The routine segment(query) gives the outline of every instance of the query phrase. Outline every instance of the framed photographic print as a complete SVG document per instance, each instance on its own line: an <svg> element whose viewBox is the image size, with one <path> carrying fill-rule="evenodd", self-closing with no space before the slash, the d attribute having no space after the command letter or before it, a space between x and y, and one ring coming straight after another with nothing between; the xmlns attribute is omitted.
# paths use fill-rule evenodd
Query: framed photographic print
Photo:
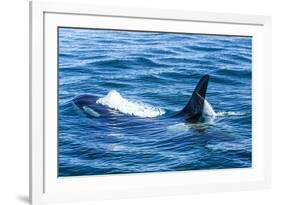
<svg viewBox="0 0 281 205"><path fill-rule="evenodd" d="M246 15L131 8L115 8L92 5L46 2L37 1L30 3L30 195L31 204L152 196L211 192L244 190L270 187L271 181L271 53L271 22L270 17Z"/></svg>

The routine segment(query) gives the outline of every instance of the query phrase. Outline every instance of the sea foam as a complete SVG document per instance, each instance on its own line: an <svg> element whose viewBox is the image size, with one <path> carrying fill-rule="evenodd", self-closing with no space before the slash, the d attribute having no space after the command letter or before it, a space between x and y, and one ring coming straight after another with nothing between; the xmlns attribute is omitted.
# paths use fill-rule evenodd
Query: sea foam
<svg viewBox="0 0 281 205"><path fill-rule="evenodd" d="M204 101L203 114L204 115L208 117L215 117L217 115L210 103L206 100Z"/></svg>
<svg viewBox="0 0 281 205"><path fill-rule="evenodd" d="M209 103L206 99L204 103L203 113L204 117L212 117L210 118L219 117L236 116L241 116L246 115L246 112L232 111L216 112L214 110L210 103Z"/></svg>
<svg viewBox="0 0 281 205"><path fill-rule="evenodd" d="M165 112L163 109L154 107L150 105L137 101L129 100L121 96L122 95L115 90L111 90L107 95L99 99L95 102L101 104L110 108L118 111L122 113L145 118L150 118L159 116L165 114Z"/></svg>

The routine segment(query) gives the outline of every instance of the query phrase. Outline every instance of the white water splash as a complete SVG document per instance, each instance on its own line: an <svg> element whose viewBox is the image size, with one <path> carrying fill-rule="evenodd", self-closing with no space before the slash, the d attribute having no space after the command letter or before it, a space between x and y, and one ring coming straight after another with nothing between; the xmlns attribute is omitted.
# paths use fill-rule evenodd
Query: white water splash
<svg viewBox="0 0 281 205"><path fill-rule="evenodd" d="M206 100L204 101L203 114L203 115L209 117L213 117L217 116L217 115L210 103Z"/></svg>
<svg viewBox="0 0 281 205"><path fill-rule="evenodd" d="M131 115L145 118L146 117L150 118L159 116L165 114L165 112L163 109L154 107L150 105L141 102L129 100L123 97L115 90L111 90L107 95L99 99L95 102L101 104L110 108L118 111L122 113Z"/></svg>
<svg viewBox="0 0 281 205"><path fill-rule="evenodd" d="M231 111L219 112L215 112L213 108L210 103L206 100L205 99L203 111L203 116L206 118L211 119L209 118L214 119L216 117L234 116L241 116L246 114L246 112L237 112Z"/></svg>

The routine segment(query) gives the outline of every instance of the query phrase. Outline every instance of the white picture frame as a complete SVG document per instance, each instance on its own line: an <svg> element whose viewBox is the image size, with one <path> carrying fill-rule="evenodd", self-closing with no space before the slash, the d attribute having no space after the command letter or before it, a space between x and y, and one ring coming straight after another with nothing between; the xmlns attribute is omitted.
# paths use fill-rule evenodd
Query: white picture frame
<svg viewBox="0 0 281 205"><path fill-rule="evenodd" d="M107 7L88 4L39 1L30 2L30 134L30 203L39 204L54 202L69 202L90 200L111 199L152 196L228 191L234 191L265 188L271 187L271 18L264 16L229 14L151 9ZM56 125L57 113L57 86L57 29L61 26L69 27L102 28L133 30L160 31L233 35L242 35L253 36L253 75L252 80L253 102L253 168L241 169L232 169L155 173L76 177L58 178L57 173L57 129Z"/></svg>

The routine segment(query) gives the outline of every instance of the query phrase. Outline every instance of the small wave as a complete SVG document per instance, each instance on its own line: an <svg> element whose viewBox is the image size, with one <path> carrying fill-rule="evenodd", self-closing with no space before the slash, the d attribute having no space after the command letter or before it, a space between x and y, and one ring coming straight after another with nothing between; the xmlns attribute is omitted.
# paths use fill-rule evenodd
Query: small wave
<svg viewBox="0 0 281 205"><path fill-rule="evenodd" d="M95 61L89 62L89 64L87 65L94 66L106 67L115 68L129 68L128 66L130 63L131 62L125 59L100 59Z"/></svg>
<svg viewBox="0 0 281 205"><path fill-rule="evenodd" d="M118 152L123 151L123 152L129 149L127 148L129 147L123 146L125 145L114 144L110 144L108 145L104 145L104 149L108 150L106 151L111 151Z"/></svg>
<svg viewBox="0 0 281 205"><path fill-rule="evenodd" d="M246 112L239 112L230 111L226 112L220 112L216 113L216 116L222 117L225 116L242 116L246 114Z"/></svg>
<svg viewBox="0 0 281 205"><path fill-rule="evenodd" d="M245 144L232 143L228 142L220 142L222 143L214 144L210 144L206 146L206 147L215 151L233 151L244 150L246 146Z"/></svg>
<svg viewBox="0 0 281 205"><path fill-rule="evenodd" d="M180 132L184 131L188 131L189 130L189 126L185 123L180 123L172 125L171 125L167 127L168 130L175 131L182 131Z"/></svg>
<svg viewBox="0 0 281 205"><path fill-rule="evenodd" d="M63 85L74 84L78 83L82 81L85 81L91 78L90 76L65 76L61 79L60 80L60 85Z"/></svg>
<svg viewBox="0 0 281 205"><path fill-rule="evenodd" d="M224 55L227 56L227 57L232 59L236 61L243 62L251 63L252 59L251 61L251 57L247 57L244 53L244 55L241 53L236 54L228 53Z"/></svg>
<svg viewBox="0 0 281 205"><path fill-rule="evenodd" d="M163 109L154 107L150 105L141 102L129 100L125 98L124 98L115 90L111 90L107 95L99 99L95 102L101 104L110 108L118 111L122 113L145 118L147 117L150 118L159 116L165 114L165 112Z"/></svg>
<svg viewBox="0 0 281 205"><path fill-rule="evenodd" d="M189 46L186 48L196 51L211 52L220 51L224 48L220 47L216 47L204 46L200 45L202 46Z"/></svg>

